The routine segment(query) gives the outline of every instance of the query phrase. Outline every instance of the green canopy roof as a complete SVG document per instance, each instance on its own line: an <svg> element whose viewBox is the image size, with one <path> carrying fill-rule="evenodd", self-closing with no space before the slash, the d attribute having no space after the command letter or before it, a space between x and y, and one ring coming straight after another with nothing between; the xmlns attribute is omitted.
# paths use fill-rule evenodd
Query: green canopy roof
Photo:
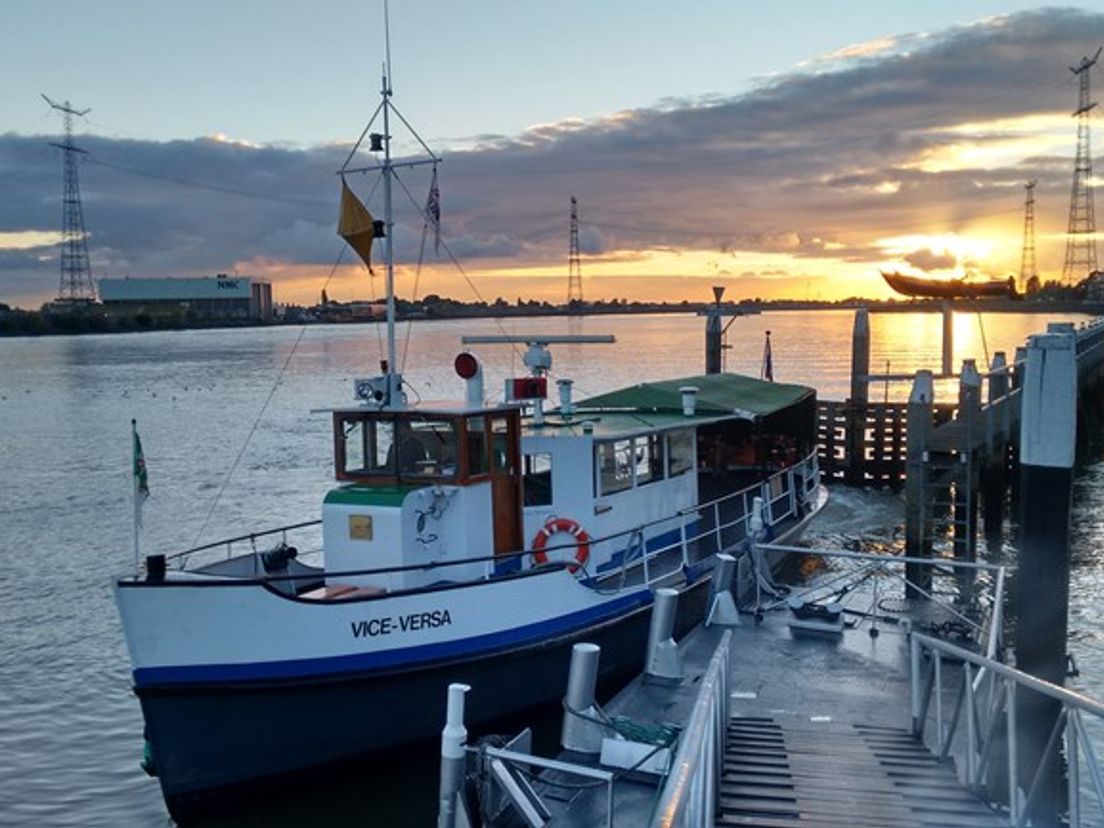
<svg viewBox="0 0 1104 828"><path fill-rule="evenodd" d="M805 386L764 381L741 375L720 373L696 376L664 381L644 383L582 400L578 405L580 409L622 410L681 413L682 407L680 387L692 386L698 389L696 416L714 417L734 414L750 420L777 412L814 395L814 390Z"/></svg>

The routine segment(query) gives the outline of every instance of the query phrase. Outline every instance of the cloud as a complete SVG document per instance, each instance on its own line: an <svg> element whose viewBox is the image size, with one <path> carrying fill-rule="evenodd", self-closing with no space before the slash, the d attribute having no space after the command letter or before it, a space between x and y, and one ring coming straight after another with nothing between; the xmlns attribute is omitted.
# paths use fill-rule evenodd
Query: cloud
<svg viewBox="0 0 1104 828"><path fill-rule="evenodd" d="M590 257L628 261L667 250L684 258L694 251L783 256L796 265L820 262L829 275L848 263L852 272L868 272L870 289L879 291L876 265L892 255L917 257L928 266L950 253L922 244L887 252L881 239L922 235L1019 232L1023 182L1035 177L1040 266L1059 268L1075 129L1068 115L1077 97L1066 67L1104 42L1104 14L1048 8L926 34L900 35L836 51L733 98L687 96L589 121L577 119L535 126L519 136L485 135L454 139L440 169L444 240L470 269L498 266L562 275L567 253L569 196L579 197L581 249ZM201 275L231 268L235 262L274 261L327 273L341 247L332 229L336 214L337 170L349 148L338 142L311 148L260 146L217 136L160 143L87 136L78 140L92 155L79 169L95 273L115 275ZM55 234L61 212L59 159L45 136L0 135L0 234ZM57 261L40 261L50 246L16 254L0 245L0 302L15 296L48 296L55 290ZM396 256L408 267L418 259L427 179L408 170L397 193ZM996 244L984 267L998 271L1020 253L1016 244ZM372 187L366 176L349 179L366 196ZM382 212L378 190L369 201L370 210ZM742 260L736 271L759 266Z"/></svg>
<svg viewBox="0 0 1104 828"><path fill-rule="evenodd" d="M921 249L903 256L904 260L914 267L927 272L938 270L947 270L956 266L958 259L953 253L938 254L930 249Z"/></svg>

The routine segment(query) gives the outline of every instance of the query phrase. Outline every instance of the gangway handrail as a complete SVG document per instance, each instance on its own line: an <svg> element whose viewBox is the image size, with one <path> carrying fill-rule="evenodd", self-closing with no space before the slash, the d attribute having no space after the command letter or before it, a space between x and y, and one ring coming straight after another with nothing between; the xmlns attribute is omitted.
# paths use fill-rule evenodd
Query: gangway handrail
<svg viewBox="0 0 1104 828"><path fill-rule="evenodd" d="M1082 804L1092 799L1081 796L1080 771L1082 760L1087 765L1099 812L1104 813L1104 774L1082 719L1083 713L1104 721L1104 702L1061 686L946 641L913 631L909 639L910 710L914 735L922 741L929 721L928 713L934 692L935 709L934 724L938 752L942 759L950 755L963 708L966 713L966 739L958 752L965 754L965 783L976 790L982 788L1002 711L1007 735L1006 783L1009 793L1008 812L1010 826L1025 826L1042 782L1043 773L1057 754L1064 736L1068 790L1068 825L1077 828L1082 825ZM1043 695L1059 703L1060 710L1026 793L1018 786L1017 690L1021 688ZM949 724L944 719L943 657L962 663L963 675ZM921 656L925 650L931 653L931 671L921 690Z"/></svg>
<svg viewBox="0 0 1104 828"><path fill-rule="evenodd" d="M720 779L723 768L728 705L728 666L733 631L726 630L711 659L686 726L679 739L679 745L650 824L651 828L674 828L682 826L693 828L714 824Z"/></svg>

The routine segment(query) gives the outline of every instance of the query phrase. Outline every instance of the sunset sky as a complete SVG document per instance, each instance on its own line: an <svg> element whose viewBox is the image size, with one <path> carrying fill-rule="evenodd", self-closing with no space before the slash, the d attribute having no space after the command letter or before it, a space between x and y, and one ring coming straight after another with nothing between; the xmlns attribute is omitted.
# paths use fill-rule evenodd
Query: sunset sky
<svg viewBox="0 0 1104 828"><path fill-rule="evenodd" d="M710 284L726 284L731 298L888 296L879 267L940 276L1019 274L1025 182L1035 178L1039 275L1060 277L1075 143L1076 80L1068 69L1104 43L1104 13L1097 4L1048 9L1021 2L823 3L664 2L444 2L394 0L391 7L395 104L444 159L440 168L443 238L475 288L429 243L416 291L464 299L565 299L569 196L579 198L585 298L704 300ZM383 49L381 2L86 3L67 0L8 7L0 40L0 74L6 81L0 120L0 302L33 308L57 294L62 162L50 145L61 126L38 93L93 109L78 125L78 144L90 153L79 169L94 277L197 276L230 271L273 280L276 301L314 304L323 285L333 300L367 299L383 289L349 258L333 270L342 246L335 234L339 166L376 106ZM428 171L404 172L397 198L398 293L412 296L421 234ZM1094 161L1101 180L1104 122L1094 122ZM399 153L415 148L405 131L393 128ZM366 197L374 182L359 175L349 181ZM1092 74L1095 89L1104 95L1104 70ZM378 189L368 207L383 212Z"/></svg>

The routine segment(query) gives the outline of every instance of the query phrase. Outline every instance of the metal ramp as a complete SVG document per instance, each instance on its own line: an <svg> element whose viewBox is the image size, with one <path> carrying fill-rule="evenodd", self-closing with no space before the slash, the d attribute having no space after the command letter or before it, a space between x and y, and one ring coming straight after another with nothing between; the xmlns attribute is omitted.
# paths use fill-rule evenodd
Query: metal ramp
<svg viewBox="0 0 1104 828"><path fill-rule="evenodd" d="M814 720L794 715L771 717L732 717L729 722L716 825L721 826L755 826L767 828L808 825L847 828L897 828L901 826L928 826L946 828L1007 825L1007 820L960 784L950 763L940 761L905 729Z"/></svg>

